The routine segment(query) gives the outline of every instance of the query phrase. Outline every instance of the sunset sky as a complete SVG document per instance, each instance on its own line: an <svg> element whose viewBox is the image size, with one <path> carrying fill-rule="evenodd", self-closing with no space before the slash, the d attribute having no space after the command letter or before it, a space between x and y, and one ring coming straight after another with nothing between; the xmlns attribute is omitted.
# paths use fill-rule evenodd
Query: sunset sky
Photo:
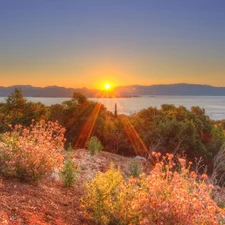
<svg viewBox="0 0 225 225"><path fill-rule="evenodd" d="M0 0L0 86L9 86L15 84L29 84L35 86L42 86L55 85L69 87L101 88L107 82L113 86L138 84L143 85L181 83L189 83L208 84L216 86L225 86L225 0L110 0Z"/></svg>

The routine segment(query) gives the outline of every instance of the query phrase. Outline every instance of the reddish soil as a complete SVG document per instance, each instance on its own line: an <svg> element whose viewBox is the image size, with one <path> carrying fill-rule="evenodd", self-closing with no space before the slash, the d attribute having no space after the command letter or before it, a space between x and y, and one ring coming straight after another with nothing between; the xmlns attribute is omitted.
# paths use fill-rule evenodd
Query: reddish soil
<svg viewBox="0 0 225 225"><path fill-rule="evenodd" d="M106 152L101 152L94 156L92 156L85 150L76 150L73 154L74 161L78 166L78 175L77 180L74 186L70 188L65 188L62 183L59 177L55 176L46 180L42 181L38 184L32 184L22 183L15 179L6 179L0 176L0 225L93 225L93 223L85 214L80 205L80 200L85 191L85 184L87 181L92 179L97 172L105 172L109 167L112 161L116 167L119 166L124 177L128 177L129 172L128 167L132 159ZM218 189L216 196L220 201L225 202L225 189Z"/></svg>
<svg viewBox="0 0 225 225"><path fill-rule="evenodd" d="M50 225L48 224L57 225L72 225L93 224L85 215L85 214L80 207L80 199L83 195L85 190L84 185L86 181L91 179L98 171L105 172L109 167L111 162L113 162L115 166L120 166L122 173L126 176L128 172L128 165L131 159L102 151L95 156L90 156L86 150L78 150L73 153L74 160L78 165L79 171L76 183L73 187L69 188L63 187L62 183L57 177L46 180L38 184L33 184L21 183L19 180L0 178L0 224L5 225Z"/></svg>

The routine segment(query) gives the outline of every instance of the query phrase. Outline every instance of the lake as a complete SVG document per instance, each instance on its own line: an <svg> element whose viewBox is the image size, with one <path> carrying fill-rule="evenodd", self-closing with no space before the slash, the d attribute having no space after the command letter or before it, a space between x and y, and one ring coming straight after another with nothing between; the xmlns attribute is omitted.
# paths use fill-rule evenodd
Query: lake
<svg viewBox="0 0 225 225"><path fill-rule="evenodd" d="M206 114L210 116L210 118L216 120L225 119L225 96L143 96L135 98L118 98L114 99L110 98L89 98L93 101L99 102L105 105L108 110L114 112L115 103L117 103L118 113L123 113L129 115L135 112L137 112L143 109L151 106L159 108L163 104L173 104L177 106L184 106L189 109L193 106L199 106L206 110ZM48 106L52 104L61 103L64 101L71 99L69 98L39 98L27 97L28 101L40 102ZM0 96L0 102L5 102L5 98Z"/></svg>

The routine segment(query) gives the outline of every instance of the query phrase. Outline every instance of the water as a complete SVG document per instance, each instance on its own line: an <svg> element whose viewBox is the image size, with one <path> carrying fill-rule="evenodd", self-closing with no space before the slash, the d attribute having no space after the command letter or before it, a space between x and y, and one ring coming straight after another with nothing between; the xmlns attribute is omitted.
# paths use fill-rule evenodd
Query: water
<svg viewBox="0 0 225 225"><path fill-rule="evenodd" d="M147 108L151 106L159 108L163 104L173 104L177 106L184 106L189 109L193 106L199 106L206 110L206 114L210 116L211 119L218 120L225 119L225 96L143 96L135 98L120 98L114 99L108 98L110 99L102 98L89 98L93 101L99 102L105 105L108 110L114 112L115 103L117 103L118 113L123 113L129 115L142 109ZM38 98L28 97L27 100L35 102L40 102L48 106L52 104L61 103L64 101L71 99L69 98ZM0 96L0 102L5 102L5 98Z"/></svg>

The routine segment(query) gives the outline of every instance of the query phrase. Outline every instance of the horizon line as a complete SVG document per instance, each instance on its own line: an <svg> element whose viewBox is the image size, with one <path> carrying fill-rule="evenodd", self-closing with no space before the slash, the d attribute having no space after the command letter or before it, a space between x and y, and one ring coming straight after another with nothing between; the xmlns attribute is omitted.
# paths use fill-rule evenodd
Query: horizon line
<svg viewBox="0 0 225 225"><path fill-rule="evenodd" d="M190 83L185 83L179 82L181 83L173 83L163 84L157 83L159 84L143 85L139 84L125 85L118 85L113 87L113 89L120 87L126 87L139 86L146 87L155 86L162 85L160 86L173 85L191 85L208 86L218 88L224 88L225 86L216 86L208 84ZM15 87L26 86L38 88L58 87L60 88L71 89L81 89L98 90L102 90L100 89L95 88L81 87L67 87L55 85L41 86L36 86L29 84L12 84L14 85L6 86L0 86L1 89L1 87L6 88Z"/></svg>

